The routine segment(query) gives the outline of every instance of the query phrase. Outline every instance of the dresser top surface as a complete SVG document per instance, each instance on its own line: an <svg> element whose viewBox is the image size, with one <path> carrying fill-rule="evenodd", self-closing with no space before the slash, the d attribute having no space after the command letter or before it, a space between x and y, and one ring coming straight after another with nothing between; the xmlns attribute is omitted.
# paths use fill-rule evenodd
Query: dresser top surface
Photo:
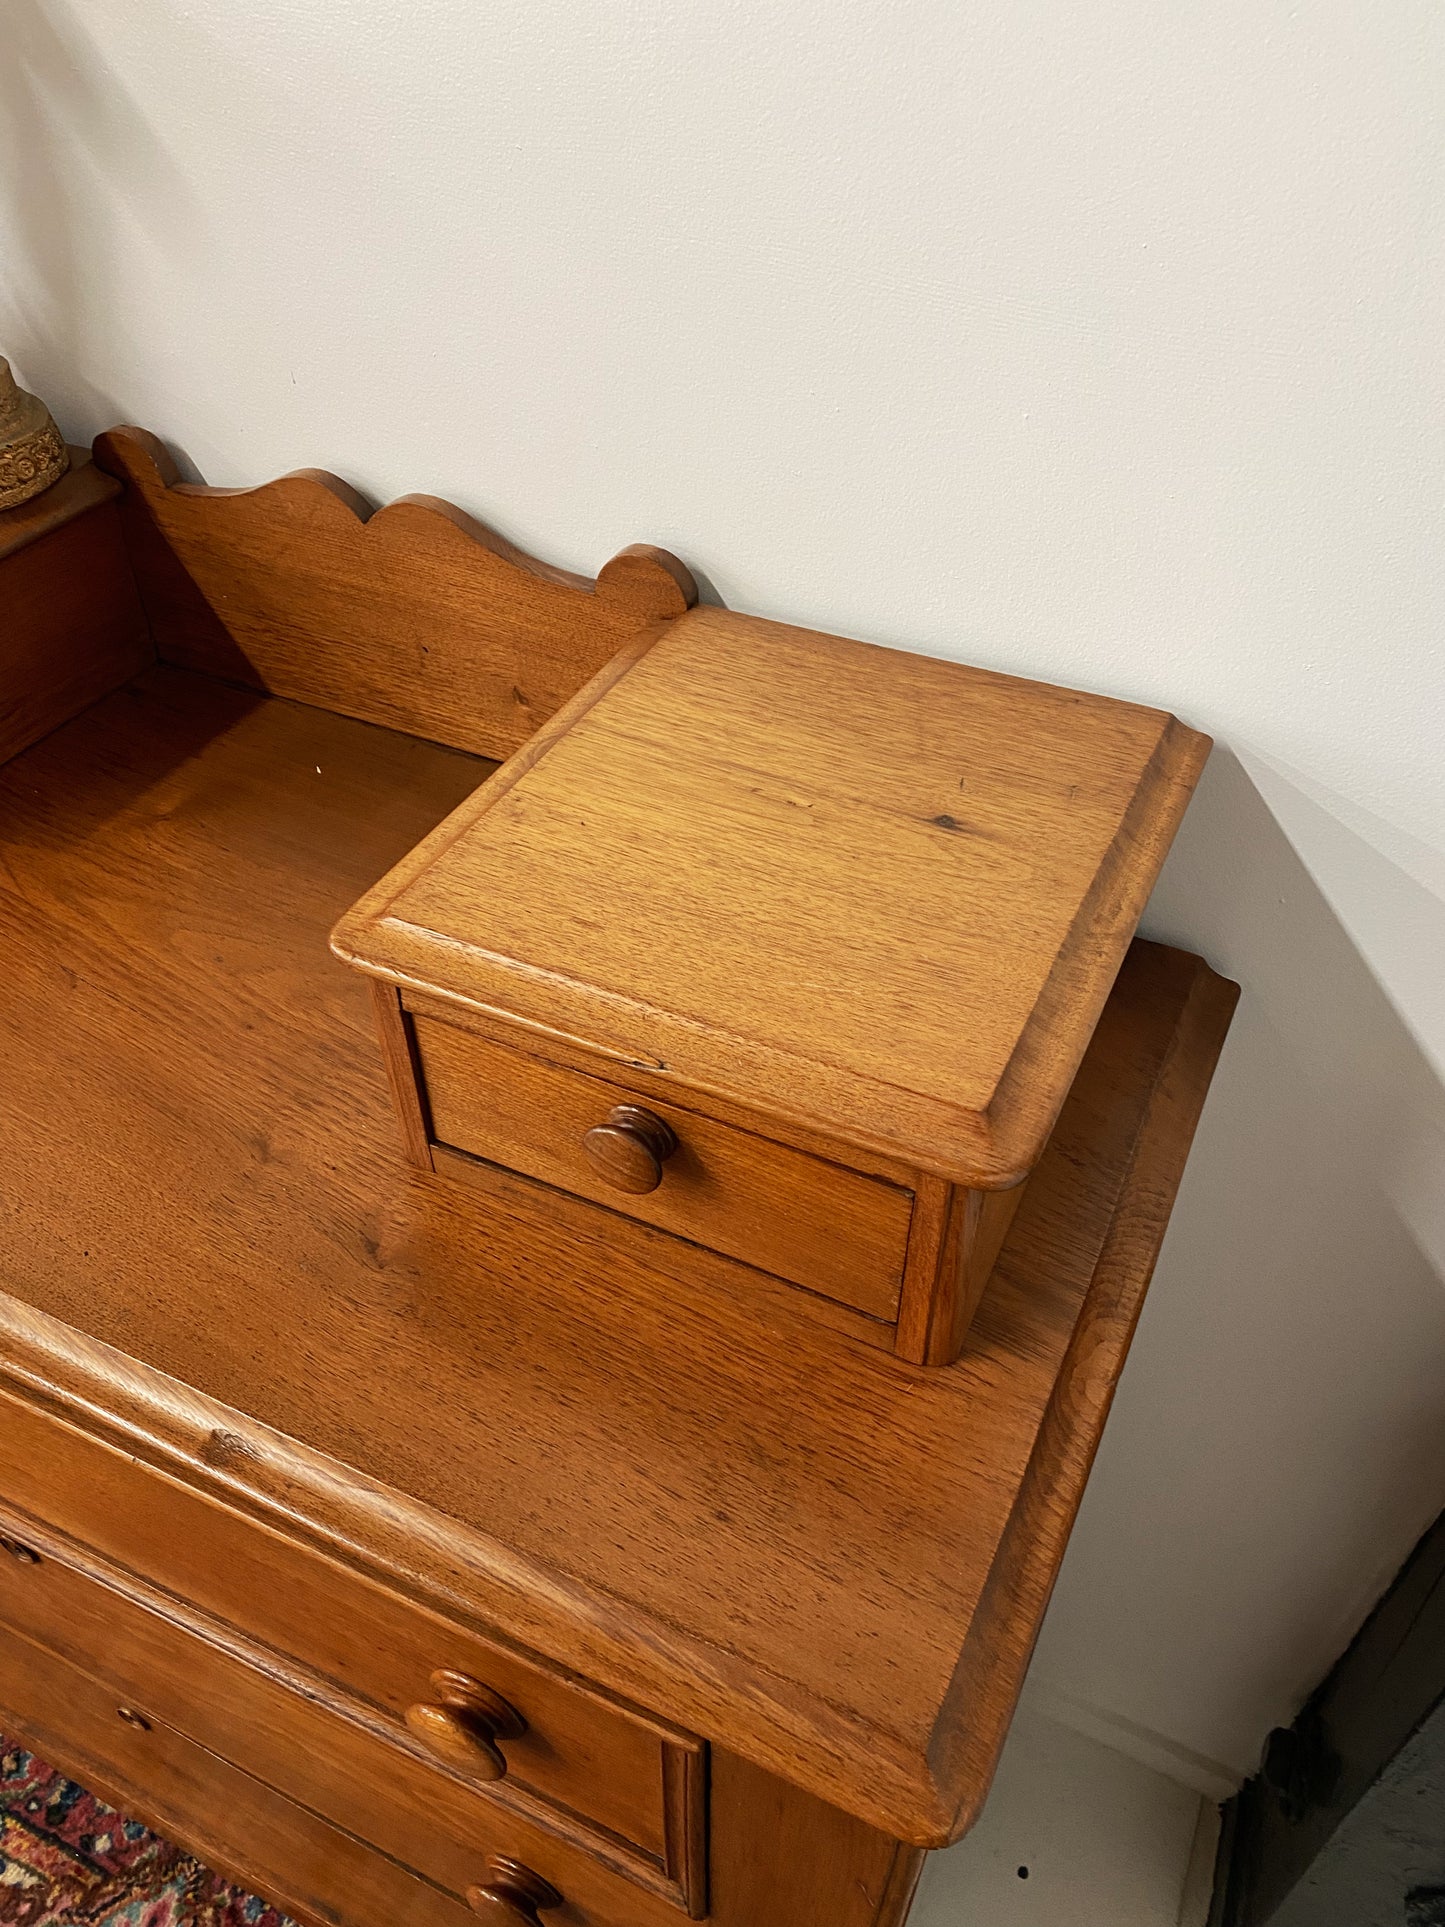
<svg viewBox="0 0 1445 1927"><path fill-rule="evenodd" d="M1160 711L703 607L680 618L610 686L586 692L571 720L468 803L342 922L337 947L366 966L676 1076L682 1082L965 1182L1008 1183L1037 1161L1209 744Z"/></svg>
<svg viewBox="0 0 1445 1927"><path fill-rule="evenodd" d="M93 464L89 449L76 446L69 447L70 466L63 476L40 494L14 508L0 511L0 560L43 538L96 506L120 495L120 484Z"/></svg>
<svg viewBox="0 0 1445 1927"><path fill-rule="evenodd" d="M0 1060L7 1066L0 1118L0 1381L62 1403L78 1423L112 1423L179 1475L296 1528L792 1778L907 1838L939 1840L958 1829L986 1788L1152 1262L1231 999L1196 959L1136 946L956 1366L924 1371L836 1334L823 1343L791 1293L721 1260L680 1263L673 1240L561 1201L540 1217L520 1187L485 1198L407 1169L400 1156L362 980L326 952L336 914L475 786L485 764L380 729L163 669L99 705L0 771Z"/></svg>

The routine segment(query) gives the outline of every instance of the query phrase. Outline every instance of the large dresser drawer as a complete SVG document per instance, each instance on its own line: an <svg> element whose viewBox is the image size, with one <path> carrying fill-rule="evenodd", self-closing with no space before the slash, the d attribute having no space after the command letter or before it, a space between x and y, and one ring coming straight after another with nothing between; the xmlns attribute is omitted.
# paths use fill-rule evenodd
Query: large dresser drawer
<svg viewBox="0 0 1445 1927"><path fill-rule="evenodd" d="M476 1927L476 1918L464 1905L158 1721L152 1721L119 1699L113 1689L41 1647L8 1631L0 1637L0 1720L40 1755L96 1793L204 1858L207 1864L305 1921L359 1927Z"/></svg>
<svg viewBox="0 0 1445 1927"><path fill-rule="evenodd" d="M644 1891L592 1854L425 1758L381 1725L321 1702L318 1683L274 1671L263 1656L204 1637L196 1624L170 1617L159 1594L136 1596L78 1548L22 1542L6 1520L9 1557L0 1558L0 1635L19 1635L108 1687L132 1726L164 1727L184 1736L420 1875L459 1902L487 1884L492 1862L517 1862L566 1899L567 1919L597 1927L665 1927L679 1917L666 1899Z"/></svg>
<svg viewBox="0 0 1445 1927"><path fill-rule="evenodd" d="M347 1565L225 1506L22 1400L0 1392L0 1507L12 1509L14 1535L23 1541L41 1521L182 1602L272 1647L280 1670L293 1663L334 1683L362 1721L369 1720L414 1752L448 1739L448 1722L416 1717L451 1697L436 1675L459 1675L504 1701L523 1727L495 1734L505 1776L487 1783L449 1748L437 1755L451 1784L474 1785L485 1804L508 1810L586 1845L598 1858L681 1907L695 1910L706 1881L706 1764L703 1744L681 1731L367 1578ZM12 1582L11 1560L0 1565Z"/></svg>
<svg viewBox="0 0 1445 1927"><path fill-rule="evenodd" d="M914 1202L911 1189L803 1152L707 1115L493 1041L414 1008L409 1016L433 1140L556 1186L788 1280L888 1323L897 1318ZM663 1126L659 1159L637 1135L637 1120ZM600 1131L615 1140L615 1158L588 1156Z"/></svg>

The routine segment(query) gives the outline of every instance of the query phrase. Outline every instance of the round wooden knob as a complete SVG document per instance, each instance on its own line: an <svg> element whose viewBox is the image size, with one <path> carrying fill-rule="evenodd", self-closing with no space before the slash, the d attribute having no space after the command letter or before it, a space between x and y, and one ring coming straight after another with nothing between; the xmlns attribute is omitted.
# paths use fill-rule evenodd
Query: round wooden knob
<svg viewBox="0 0 1445 1927"><path fill-rule="evenodd" d="M496 1856L487 1860L487 1883L467 1889L467 1900L472 1909L496 1927L538 1927L538 1912L561 1905L563 1896L550 1883L522 1864L508 1857Z"/></svg>
<svg viewBox="0 0 1445 1927"><path fill-rule="evenodd" d="M409 1730L439 1756L483 1781L496 1781L504 1777L509 1767L497 1741L516 1737L525 1731L525 1721L505 1699L468 1675L442 1669L431 1676L435 1699L408 1707L404 1715Z"/></svg>
<svg viewBox="0 0 1445 1927"><path fill-rule="evenodd" d="M604 1122L586 1132L582 1145L591 1164L602 1180L617 1190L639 1195L654 1191L662 1181L664 1163L677 1149L677 1138L667 1123L646 1109L630 1104L614 1106Z"/></svg>

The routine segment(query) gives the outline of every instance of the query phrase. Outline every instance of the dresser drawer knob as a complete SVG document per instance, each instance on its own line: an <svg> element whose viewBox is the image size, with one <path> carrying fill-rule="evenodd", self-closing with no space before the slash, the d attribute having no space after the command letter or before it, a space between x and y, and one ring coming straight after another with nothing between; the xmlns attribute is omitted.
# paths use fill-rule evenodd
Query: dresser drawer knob
<svg viewBox="0 0 1445 1927"><path fill-rule="evenodd" d="M508 1857L497 1856L487 1860L487 1883L467 1889L467 1900L472 1909L496 1927L538 1927L538 1912L561 1905L563 1897L550 1883L522 1864Z"/></svg>
<svg viewBox="0 0 1445 1927"><path fill-rule="evenodd" d="M405 1719L410 1731L440 1757L485 1781L501 1780L507 1772L507 1762L497 1741L518 1736L526 1730L526 1722L505 1699L468 1675L446 1669L433 1673L430 1682L436 1698L406 1708Z"/></svg>
<svg viewBox="0 0 1445 1927"><path fill-rule="evenodd" d="M662 1181L664 1164L677 1148L677 1138L666 1122L642 1107L622 1103L613 1108L604 1122L585 1133L582 1146L594 1170L609 1186L638 1196L655 1190Z"/></svg>

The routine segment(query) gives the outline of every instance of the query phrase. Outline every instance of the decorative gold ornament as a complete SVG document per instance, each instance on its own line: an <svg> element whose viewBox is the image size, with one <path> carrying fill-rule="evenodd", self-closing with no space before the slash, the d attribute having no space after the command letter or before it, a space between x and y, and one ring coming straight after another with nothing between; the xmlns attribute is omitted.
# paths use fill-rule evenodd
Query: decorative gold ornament
<svg viewBox="0 0 1445 1927"><path fill-rule="evenodd" d="M0 510L12 508L35 496L59 480L69 467L69 453L48 409L37 397L17 387L7 361L0 357Z"/></svg>

